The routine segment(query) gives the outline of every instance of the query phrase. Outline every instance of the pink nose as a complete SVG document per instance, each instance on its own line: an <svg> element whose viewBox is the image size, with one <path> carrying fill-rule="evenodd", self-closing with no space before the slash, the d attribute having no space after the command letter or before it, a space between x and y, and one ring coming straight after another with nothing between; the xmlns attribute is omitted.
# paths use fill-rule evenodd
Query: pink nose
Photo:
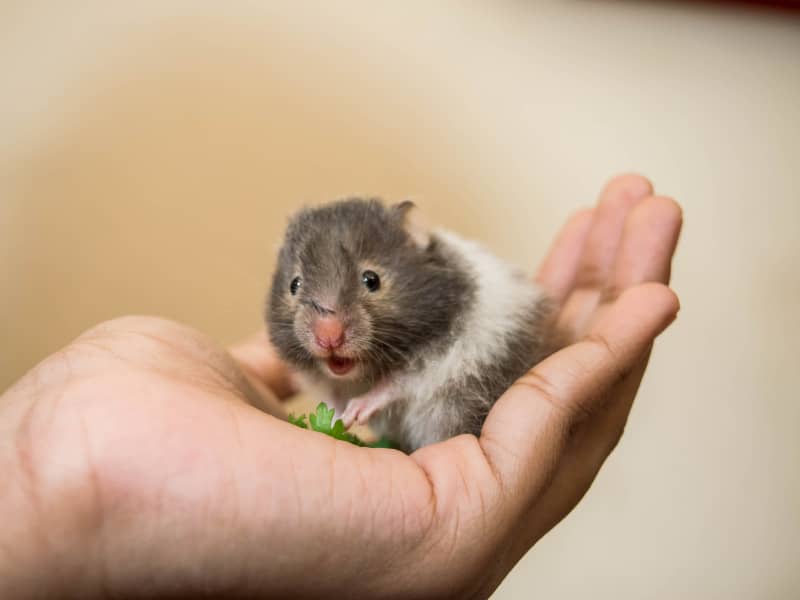
<svg viewBox="0 0 800 600"><path fill-rule="evenodd" d="M330 316L316 318L312 328L317 345L324 349L334 349L338 348L344 344L345 338L344 326L338 318Z"/></svg>

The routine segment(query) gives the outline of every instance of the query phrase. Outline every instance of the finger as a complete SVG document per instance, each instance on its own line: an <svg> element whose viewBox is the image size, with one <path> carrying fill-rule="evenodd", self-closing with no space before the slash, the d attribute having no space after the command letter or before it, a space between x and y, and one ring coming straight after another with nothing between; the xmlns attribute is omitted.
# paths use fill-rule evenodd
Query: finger
<svg viewBox="0 0 800 600"><path fill-rule="evenodd" d="M625 289L629 286L651 281L669 284L672 258L676 248L682 225L682 212L680 206L671 198L655 196L645 199L631 212L626 221L622 238L608 284L603 295L603 302L611 302Z"/></svg>
<svg viewBox="0 0 800 600"><path fill-rule="evenodd" d="M571 439L568 447L560 460L557 472L547 487L521 520L518 537L515 543L517 549L511 554L521 557L532 545L566 516L577 504L588 490L603 464L615 447L622 435L627 415L621 421L604 410L601 413L579 424ZM647 353L629 375L611 390L609 396L630 406L635 396L647 362Z"/></svg>
<svg viewBox="0 0 800 600"><path fill-rule="evenodd" d="M680 233L682 217L680 206L673 199L662 197L649 197L639 203L630 213L626 221L622 238L609 281L602 298L603 305L593 318L601 319L606 306L628 287L651 281L665 284L669 282L671 262ZM580 463L590 470L598 469L620 437L630 412L635 395L635 388L631 394L617 394L600 416L594 419L590 427L585 427L579 440L574 440L573 451L581 453ZM640 368L642 375L647 362L643 359ZM636 380L637 387L641 375Z"/></svg>
<svg viewBox="0 0 800 600"><path fill-rule="evenodd" d="M536 279L552 299L561 304L572 287L583 252L584 245L592 220L593 209L584 209L572 215L559 234L539 270Z"/></svg>
<svg viewBox="0 0 800 600"><path fill-rule="evenodd" d="M633 210L627 219L622 241L608 287L604 291L602 301L604 305L597 314L600 319L606 306L628 287L648 282L669 283L671 262L678 240L682 223L682 215L680 207L674 200L662 197L651 197L646 199ZM596 417L591 425L584 428L573 447L573 452L580 455L579 462L591 471L598 469L622 434L635 397L636 389L646 366L647 356L639 366L640 375L635 380L635 387L631 393L617 394L602 413Z"/></svg>
<svg viewBox="0 0 800 600"><path fill-rule="evenodd" d="M572 436L567 450L561 459L557 473L546 490L531 508L528 515L523 518L524 526L520 528L518 537L510 555L520 557L540 538L570 512L588 490L605 461L620 441L650 356L650 347L629 375L620 382L609 394L610 400L597 414L579 424Z"/></svg>
<svg viewBox="0 0 800 600"><path fill-rule="evenodd" d="M602 289L613 264L622 235L626 219L631 210L643 199L652 194L652 185L646 178L632 174L619 176L611 180L602 192L585 245L584 252L577 275L576 285L586 288Z"/></svg>
<svg viewBox="0 0 800 600"><path fill-rule="evenodd" d="M621 438L649 357L648 351L633 371L610 395L611 399L602 411L580 425L570 440L570 447L562 459L557 475L526 520L528 533L518 542L523 553L530 544L559 522L576 504L588 489L603 464ZM671 198L651 197L641 202L628 217L609 286L604 292L603 301L607 305L628 287L650 281L668 283L671 261L678 239L682 221L680 208ZM605 308L601 308L597 317L601 319Z"/></svg>
<svg viewBox="0 0 800 600"><path fill-rule="evenodd" d="M582 332L588 328L589 322L600 299L612 269L621 240L627 216L636 205L652 193L652 186L648 180L638 175L624 175L612 179L601 194L598 205L594 211L591 227L588 233L574 282L574 290L566 302L559 319L559 328Z"/></svg>
<svg viewBox="0 0 800 600"><path fill-rule="evenodd" d="M648 284L629 289L619 297L602 319L596 323L586 338L558 352L540 363L514 384L497 402L489 414L482 430L480 441L487 458L505 489L509 490L508 498L519 498L522 503L530 503L542 487L550 480L564 451L570 430L577 421L596 412L608 400L608 393L635 369L656 336L673 320L678 309L678 300L670 289L660 284Z"/></svg>
<svg viewBox="0 0 800 600"><path fill-rule="evenodd" d="M284 399L294 394L296 390L289 370L277 355L267 337L266 332L262 331L232 346L229 350L231 354L248 374L267 387L280 399Z"/></svg>

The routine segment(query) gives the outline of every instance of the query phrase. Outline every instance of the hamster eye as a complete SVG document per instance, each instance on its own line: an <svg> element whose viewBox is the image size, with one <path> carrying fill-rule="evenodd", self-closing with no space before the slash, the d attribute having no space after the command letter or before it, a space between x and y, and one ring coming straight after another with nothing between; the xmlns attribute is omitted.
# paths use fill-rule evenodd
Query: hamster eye
<svg viewBox="0 0 800 600"><path fill-rule="evenodd" d="M301 278L298 276L293 279L290 284L290 292L293 296L297 294L297 292L301 285Z"/></svg>
<svg viewBox="0 0 800 600"><path fill-rule="evenodd" d="M361 281L365 286L369 292L373 292L377 291L380 287L380 279L377 273L370 270L366 270L362 275Z"/></svg>

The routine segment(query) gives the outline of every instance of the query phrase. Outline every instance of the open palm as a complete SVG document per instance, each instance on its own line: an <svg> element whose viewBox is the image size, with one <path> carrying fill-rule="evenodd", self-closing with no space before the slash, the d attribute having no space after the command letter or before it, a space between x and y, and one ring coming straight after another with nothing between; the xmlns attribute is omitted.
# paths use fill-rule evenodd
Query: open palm
<svg viewBox="0 0 800 600"><path fill-rule="evenodd" d="M286 373L261 335L226 352L198 332L165 320L132 316L98 326L35 368L4 395L0 407L0 470L10 474L0 488L0 500L17 518L9 531L20 535L0 545L0 597L69 590L81 597L112 595L139 597L203 594L230 597L487 597L522 555L577 504L620 437L655 337L675 318L679 303L666 285L681 222L680 209L671 200L654 196L647 180L625 175L610 182L596 208L579 213L566 225L540 270L538 280L562 305L558 325L566 345L519 380L494 406L479 438L466 434L407 455L392 450L360 448L289 425L280 418L280 399L291 392Z"/></svg>

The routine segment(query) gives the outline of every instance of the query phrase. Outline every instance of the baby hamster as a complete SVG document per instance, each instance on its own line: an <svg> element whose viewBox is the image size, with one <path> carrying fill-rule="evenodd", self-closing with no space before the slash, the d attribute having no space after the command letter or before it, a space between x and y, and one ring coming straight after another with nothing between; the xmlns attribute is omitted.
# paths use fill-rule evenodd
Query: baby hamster
<svg viewBox="0 0 800 600"><path fill-rule="evenodd" d="M291 219L279 257L268 302L267 321L271 340L283 359L299 371L311 394L333 406L348 426L355 422L366 423L408 452L464 432L478 435L490 407L505 390L545 355L550 303L539 289L524 275L479 246L450 232L421 226L412 202L386 206L378 200L353 198L301 211Z"/></svg>

